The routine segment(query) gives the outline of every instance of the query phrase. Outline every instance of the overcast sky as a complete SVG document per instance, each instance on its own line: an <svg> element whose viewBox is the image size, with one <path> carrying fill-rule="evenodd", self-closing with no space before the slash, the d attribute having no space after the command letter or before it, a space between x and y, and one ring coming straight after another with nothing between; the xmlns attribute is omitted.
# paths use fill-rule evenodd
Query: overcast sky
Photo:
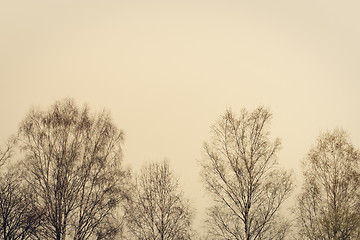
<svg viewBox="0 0 360 240"><path fill-rule="evenodd" d="M120 0L82 0L0 0L0 140L4 142L10 134L16 133L18 125L32 106L47 108L57 100L67 97L74 98L78 105L88 104L94 112L105 108L110 111L117 126L125 131L124 162L136 170L145 162L167 158L180 179L186 195L192 200L199 216L196 221L200 223L206 203L199 176L199 160L202 156L203 142L209 139L209 127L229 108L237 112L244 107L251 111L259 105L269 107L273 113L272 136L281 138L283 146L278 159L284 168L293 170L298 180L301 176L300 162L321 131L341 127L347 131L356 147L360 148L360 1L303 0L299 1L240 1L184 0L180 1Z"/></svg>

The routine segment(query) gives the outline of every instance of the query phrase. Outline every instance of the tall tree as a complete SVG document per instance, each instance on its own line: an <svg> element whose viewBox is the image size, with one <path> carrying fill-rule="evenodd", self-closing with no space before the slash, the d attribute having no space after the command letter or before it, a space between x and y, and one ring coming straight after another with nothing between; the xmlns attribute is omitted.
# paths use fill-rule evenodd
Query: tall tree
<svg viewBox="0 0 360 240"><path fill-rule="evenodd" d="M137 178L130 203L127 208L127 219L130 235L136 239L145 240L161 240L190 239L191 233L191 221L192 215L190 210L188 201L184 197L182 192L179 188L178 181L170 170L168 162L165 161L160 163L151 163L143 167L140 176Z"/></svg>
<svg viewBox="0 0 360 240"><path fill-rule="evenodd" d="M299 226L299 232L302 239L318 240L325 239L337 240L360 239L360 152L355 149L345 131L338 129L332 131L326 132L320 135L315 144L310 150L303 163L303 173L305 180L301 193L298 198L297 211Z"/></svg>
<svg viewBox="0 0 360 240"><path fill-rule="evenodd" d="M121 228L114 216L122 199L126 197L126 181L128 173L121 167L121 146L123 139L123 132L112 123L108 113L104 112L96 115L91 115L87 107L80 109L69 99L56 102L48 111L32 110L21 124L19 132L19 143L25 156L24 163L26 171L26 179L32 191L36 197L35 202L36 206L43 211L44 215L41 232L43 238L62 240L71 238L76 240L85 239L105 239L112 238Z"/></svg>
<svg viewBox="0 0 360 240"><path fill-rule="evenodd" d="M248 240L263 239L283 239L289 226L281 220L278 213L281 205L290 194L293 188L291 175L279 169L276 154L280 147L280 140L270 141L269 136L269 126L272 115L267 109L260 107L250 113L244 108L238 118L232 111L228 110L212 128L212 141L204 145L205 152L202 162L202 175L206 188L213 197L214 205L208 210L210 235L215 239L244 239Z"/></svg>

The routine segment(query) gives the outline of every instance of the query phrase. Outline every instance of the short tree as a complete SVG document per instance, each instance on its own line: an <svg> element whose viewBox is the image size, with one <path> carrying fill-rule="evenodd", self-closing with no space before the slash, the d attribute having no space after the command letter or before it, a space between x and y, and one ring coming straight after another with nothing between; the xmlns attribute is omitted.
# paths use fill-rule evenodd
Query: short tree
<svg viewBox="0 0 360 240"><path fill-rule="evenodd" d="M299 233L302 239L316 240L327 239L341 240L354 239L360 239L360 152L355 149L345 131L338 129L321 134L303 162L303 173L305 181L301 193L298 198L297 211L299 226Z"/></svg>
<svg viewBox="0 0 360 240"><path fill-rule="evenodd" d="M178 182L169 168L169 163L165 161L160 163L151 163L143 167L139 176L137 177L135 186L133 190L132 198L127 208L127 218L129 233L135 239L146 240L150 239L155 240L162 240L189 239L191 234L191 221L192 215L190 210L188 201L184 197L182 192L179 188Z"/></svg>
<svg viewBox="0 0 360 240"><path fill-rule="evenodd" d="M78 240L83 239L108 239L114 237L121 227L114 216L117 212L119 204L126 195L125 186L128 173L121 167L121 146L123 139L123 132L114 125L106 111L96 115L91 115L87 107L79 109L72 100L67 99L55 103L48 111L32 110L21 124L19 132L19 143L25 156L23 163L25 168L25 173L26 180L35 196L34 203L44 214L41 231L42 239L53 239L62 240L70 238Z"/></svg>
<svg viewBox="0 0 360 240"><path fill-rule="evenodd" d="M290 224L281 221L278 213L281 205L290 194L293 188L291 175L279 169L276 154L280 147L280 140L270 141L269 136L269 128L271 113L265 109L260 107L250 113L243 108L239 117L235 116L229 109L212 128L213 137L211 142L204 145L205 153L202 162L202 169L201 174L207 189L213 198L214 204L208 211L209 217L208 221L210 234L214 239L240 239L244 240L267 239L283 239Z"/></svg>

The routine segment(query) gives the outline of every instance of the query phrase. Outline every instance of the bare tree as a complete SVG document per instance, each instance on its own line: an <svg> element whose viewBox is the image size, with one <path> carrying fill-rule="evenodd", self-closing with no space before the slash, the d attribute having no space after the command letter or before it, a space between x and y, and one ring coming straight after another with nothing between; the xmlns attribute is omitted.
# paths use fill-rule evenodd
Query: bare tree
<svg viewBox="0 0 360 240"><path fill-rule="evenodd" d="M5 148L1 149L0 150L0 167L4 165L7 160L10 159L13 153L14 147L16 143L16 137L13 136L9 138L5 146Z"/></svg>
<svg viewBox="0 0 360 240"><path fill-rule="evenodd" d="M0 233L1 239L8 240L15 240L36 238L35 233L41 222L42 215L40 210L35 207L32 201L33 199L33 194L27 187L27 185L21 177L21 172L15 166L0 178Z"/></svg>
<svg viewBox="0 0 360 240"><path fill-rule="evenodd" d="M120 201L126 197L126 180L129 174L121 167L121 146L123 139L123 133L111 121L109 115L105 112L91 116L87 107L80 109L71 100L67 99L55 103L48 111L32 110L21 124L19 132L19 143L25 156L24 164L26 171L26 179L36 197L35 202L36 206L44 212L41 234L43 238L60 240L69 239L106 239L113 238L121 228L120 224L113 215L117 213Z"/></svg>
<svg viewBox="0 0 360 240"><path fill-rule="evenodd" d="M191 221L192 215L190 210L188 201L184 197L177 180L170 171L168 162L165 161L160 163L152 163L143 167L140 176L136 179L136 183L133 192L132 199L127 208L127 219L130 235L136 239L149 240L155 240L190 239L191 231Z"/></svg>
<svg viewBox="0 0 360 240"><path fill-rule="evenodd" d="M298 198L297 211L301 239L308 239L315 240L328 239L335 240L360 239L360 152L353 147L346 132L337 128L336 130L327 132L320 135L316 143L311 149L303 163L305 181L301 193Z"/></svg>
<svg viewBox="0 0 360 240"><path fill-rule="evenodd" d="M248 240L263 239L283 239L289 227L287 223L281 220L278 213L281 205L290 194L293 188L291 175L279 169L276 154L280 147L280 140L276 139L273 143L269 139L269 128L271 113L265 109L261 107L250 113L243 108L239 117L235 116L229 109L212 128L213 137L211 142L204 145L205 153L202 162L202 170L201 174L207 189L214 199L214 205L208 210L208 220L210 235L216 239L244 239Z"/></svg>

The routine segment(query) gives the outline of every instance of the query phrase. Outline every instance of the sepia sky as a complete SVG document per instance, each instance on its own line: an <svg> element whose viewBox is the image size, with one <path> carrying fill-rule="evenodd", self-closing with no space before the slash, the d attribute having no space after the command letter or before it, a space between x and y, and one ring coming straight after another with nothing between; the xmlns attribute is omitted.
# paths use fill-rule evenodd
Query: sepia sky
<svg viewBox="0 0 360 240"><path fill-rule="evenodd" d="M282 148L278 159L284 168L294 171L299 188L301 177L300 162L321 131L341 127L347 131L356 147L360 148L360 1L310 0L295 1L281 0L270 1L210 0L155 1L141 0L31 0L2 0L0 4L0 139L3 143L10 134L16 133L18 125L32 106L46 108L56 101L66 97L74 98L78 105L88 104L93 111L110 110L115 124L125 131L124 162L136 170L145 162L167 158L175 172L179 177L185 193L191 200L198 213L196 221L200 222L207 202L200 182L198 161L202 156L202 143L209 139L209 127L229 108L237 112L244 107L251 110L260 105L269 107L273 113L272 136L282 138Z"/></svg>

